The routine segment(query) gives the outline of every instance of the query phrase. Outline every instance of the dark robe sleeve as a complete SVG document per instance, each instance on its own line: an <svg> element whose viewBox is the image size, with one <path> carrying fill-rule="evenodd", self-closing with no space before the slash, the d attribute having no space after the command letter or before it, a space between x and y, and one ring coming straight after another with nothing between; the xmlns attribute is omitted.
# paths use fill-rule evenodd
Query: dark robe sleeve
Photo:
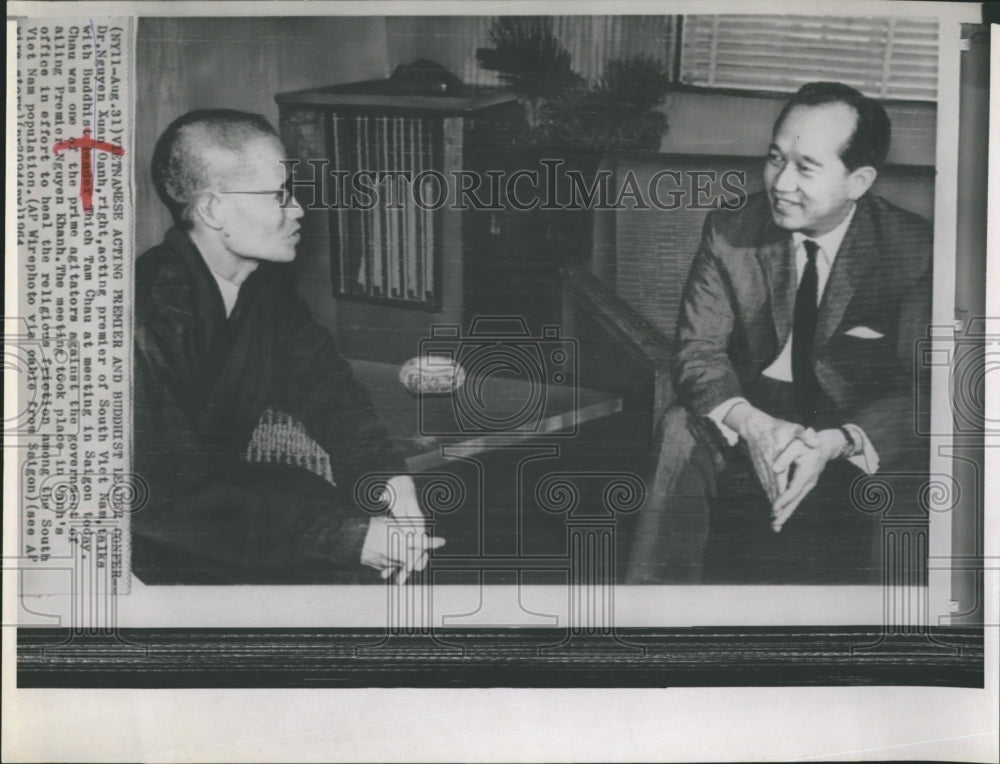
<svg viewBox="0 0 1000 764"><path fill-rule="evenodd" d="M276 368L276 387L278 391L278 405L302 423L310 435L330 456L334 480L345 493L352 496L358 480L370 473L404 474L407 466L378 420L367 391L354 376L351 366L338 352L330 332L314 320L305 301L296 295L289 302L288 329L279 344Z"/></svg>
<svg viewBox="0 0 1000 764"><path fill-rule="evenodd" d="M171 357L171 346L156 341L140 321L136 331L134 402L134 471L148 485L149 501L132 515L133 569L144 582L183 583L200 570L211 581L230 583L284 583L343 582L357 574L368 518L340 490L307 470L280 465L246 464L202 438L181 401L174 367L181 359Z"/></svg>

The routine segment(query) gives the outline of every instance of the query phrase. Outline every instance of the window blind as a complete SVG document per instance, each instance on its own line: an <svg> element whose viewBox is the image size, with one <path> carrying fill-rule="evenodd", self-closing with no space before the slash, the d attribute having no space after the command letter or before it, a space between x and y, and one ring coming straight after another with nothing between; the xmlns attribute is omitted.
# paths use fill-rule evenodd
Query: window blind
<svg viewBox="0 0 1000 764"><path fill-rule="evenodd" d="M801 16L690 15L683 18L680 80L687 84L720 88L792 92L811 80L836 80L852 86L869 96L884 99L937 101L938 22L936 18Z"/></svg>

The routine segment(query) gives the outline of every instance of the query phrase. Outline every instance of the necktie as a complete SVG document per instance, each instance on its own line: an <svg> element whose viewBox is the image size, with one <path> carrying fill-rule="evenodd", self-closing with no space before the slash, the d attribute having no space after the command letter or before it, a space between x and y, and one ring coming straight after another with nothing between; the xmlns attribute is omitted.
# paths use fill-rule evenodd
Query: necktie
<svg viewBox="0 0 1000 764"><path fill-rule="evenodd" d="M794 310L792 346L792 368L796 407L805 424L809 426L814 424L819 393L819 387L813 367L813 347L817 320L818 278L816 258L820 246L814 241L805 239L804 244L807 260L797 292Z"/></svg>

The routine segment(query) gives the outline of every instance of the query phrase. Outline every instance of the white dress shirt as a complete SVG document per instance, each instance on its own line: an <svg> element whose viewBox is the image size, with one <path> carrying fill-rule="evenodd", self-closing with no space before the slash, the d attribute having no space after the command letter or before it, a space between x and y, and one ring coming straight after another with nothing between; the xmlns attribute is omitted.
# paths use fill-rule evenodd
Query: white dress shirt
<svg viewBox="0 0 1000 764"><path fill-rule="evenodd" d="M856 210L855 204L848 215L836 228L821 236L809 237L799 231L791 234L796 263L797 283L801 281L807 261L804 243L809 238L819 246L816 260L817 274L817 304L820 303L836 257ZM878 455L863 430L859 426L845 422L845 427L851 432L856 443L863 444L862 452L853 456L849 460L865 473L874 474L878 469ZM793 382L792 367L792 332L790 332L785 344L775 360L762 372L764 376L789 383ZM744 397L734 397L724 402L707 414L716 424L729 444L734 446L738 441L738 434L722 421L736 403L747 401Z"/></svg>

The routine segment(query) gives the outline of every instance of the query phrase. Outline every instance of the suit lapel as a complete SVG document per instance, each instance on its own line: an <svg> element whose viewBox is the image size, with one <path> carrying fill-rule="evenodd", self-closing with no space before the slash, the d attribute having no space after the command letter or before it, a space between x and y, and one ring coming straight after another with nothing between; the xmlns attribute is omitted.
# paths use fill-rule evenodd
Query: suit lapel
<svg viewBox="0 0 1000 764"><path fill-rule="evenodd" d="M756 255L763 272L779 349L784 346L790 333L794 308L796 285L795 268L791 243L791 235L769 220L766 227L762 245L758 248Z"/></svg>
<svg viewBox="0 0 1000 764"><path fill-rule="evenodd" d="M822 347L831 337L840 323L847 307L871 262L876 242L874 228L867 203L862 199L837 254L819 308L816 336L816 347Z"/></svg>

